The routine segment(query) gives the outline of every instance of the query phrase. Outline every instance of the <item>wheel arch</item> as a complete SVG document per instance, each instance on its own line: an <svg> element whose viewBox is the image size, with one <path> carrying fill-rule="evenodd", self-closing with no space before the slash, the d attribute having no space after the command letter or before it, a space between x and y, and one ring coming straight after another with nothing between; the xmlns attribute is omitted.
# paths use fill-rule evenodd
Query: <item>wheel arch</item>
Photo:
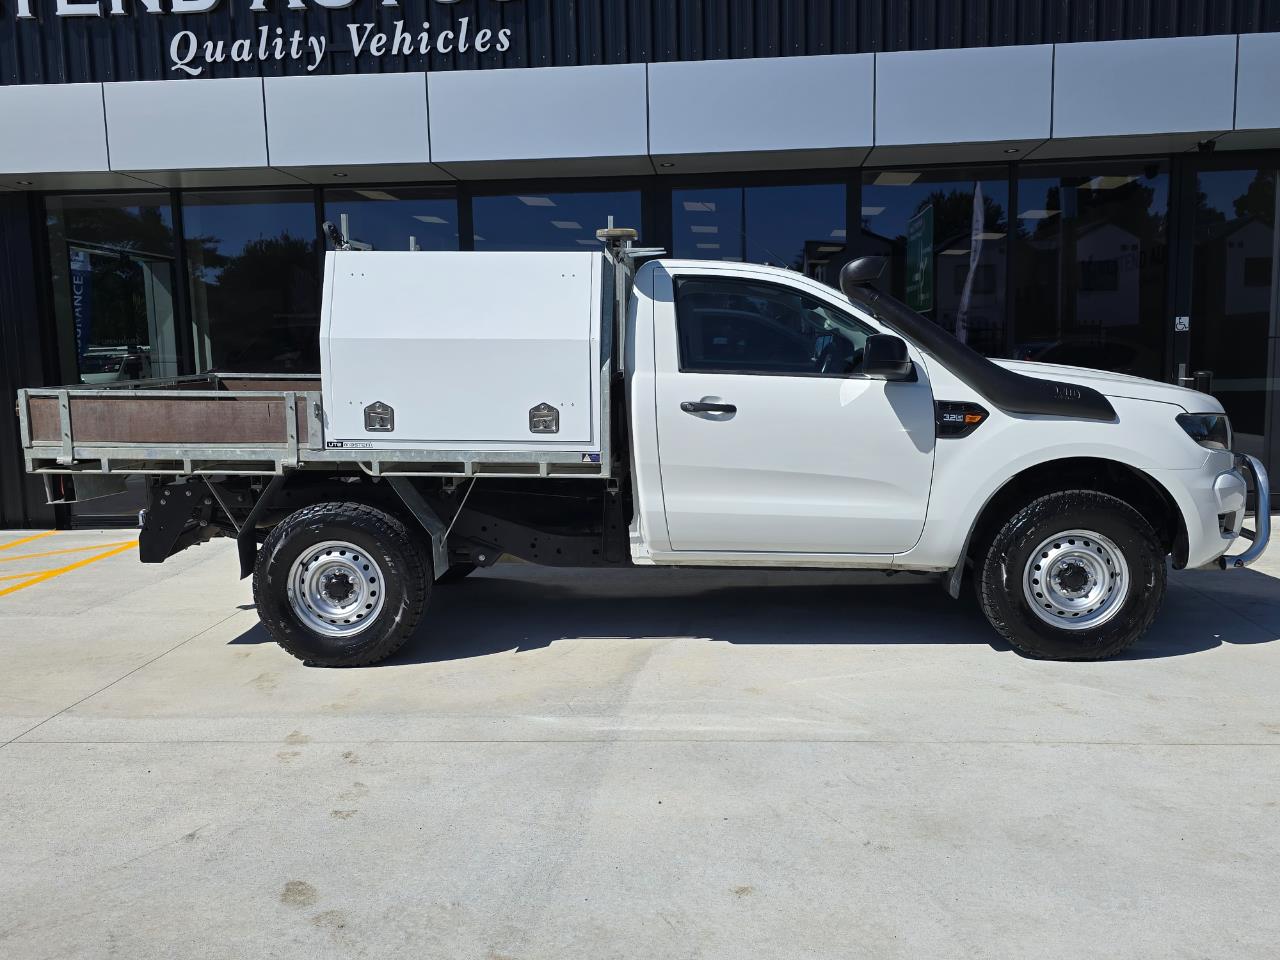
<svg viewBox="0 0 1280 960"><path fill-rule="evenodd" d="M1188 534L1185 519L1173 496L1158 480L1137 467L1112 459L1093 457L1071 457L1043 461L1025 468L1010 477L990 495L972 522L958 565L951 574L946 587L953 597L958 597L964 569L982 555L1002 523L1016 508L1046 494L1064 490L1085 489L1114 496L1138 510L1150 522L1166 552L1172 555L1175 568L1185 567L1188 551Z"/></svg>
<svg viewBox="0 0 1280 960"><path fill-rule="evenodd" d="M414 534L421 536L436 564L440 560L434 553L434 542L431 531L407 501L393 479L388 483L362 476L293 471L272 477L256 499L247 517L237 525L236 535L242 580L252 574L259 545L276 525L298 510L321 503L357 503L386 512L400 521Z"/></svg>

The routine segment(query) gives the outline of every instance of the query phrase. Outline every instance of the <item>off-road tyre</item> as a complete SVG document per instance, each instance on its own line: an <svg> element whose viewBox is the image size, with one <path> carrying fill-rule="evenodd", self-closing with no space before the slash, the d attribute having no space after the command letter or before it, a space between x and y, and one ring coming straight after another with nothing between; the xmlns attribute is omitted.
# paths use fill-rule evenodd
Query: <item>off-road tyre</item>
<svg viewBox="0 0 1280 960"><path fill-rule="evenodd" d="M458 563L452 565L439 577L434 581L438 584L447 585L460 582L472 574L477 568L476 564L466 563Z"/></svg>
<svg viewBox="0 0 1280 960"><path fill-rule="evenodd" d="M1145 518L1128 504L1112 496L1089 490L1069 490L1042 496L1017 512L1004 523L975 565L975 585L980 607L996 631L1023 655L1044 659L1090 661L1111 658L1132 645L1147 631L1158 612L1166 590L1166 557L1157 535ZM1066 629L1052 626L1030 606L1036 587L1024 587L1024 577L1035 577L1032 553L1064 531L1095 531L1117 548L1127 569L1127 592L1106 621L1085 629ZM1049 615L1063 615L1040 600Z"/></svg>
<svg viewBox="0 0 1280 960"><path fill-rule="evenodd" d="M287 652L310 665L332 667L366 666L382 661L399 650L411 636L429 601L432 581L430 560L419 542L399 519L370 505L348 502L326 502L302 508L281 521L270 533L258 552L253 579L253 593L261 621L270 636ZM290 595L290 575L303 552L329 542L346 543L365 554L360 560L372 560L371 567L381 575L369 586L383 594L370 621L352 636L335 636L317 632L300 616Z"/></svg>

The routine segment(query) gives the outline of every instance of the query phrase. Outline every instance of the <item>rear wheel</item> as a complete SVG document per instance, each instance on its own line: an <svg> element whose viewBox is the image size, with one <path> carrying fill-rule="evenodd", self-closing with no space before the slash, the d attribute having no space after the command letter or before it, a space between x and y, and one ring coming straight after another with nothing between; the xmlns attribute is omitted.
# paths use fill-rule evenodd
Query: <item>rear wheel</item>
<svg viewBox="0 0 1280 960"><path fill-rule="evenodd" d="M1165 554L1152 527L1137 511L1119 499L1093 491L1077 490L1054 493L1038 499L1012 516L996 534L978 568L977 591L984 612L997 631L1019 651L1030 656L1066 660L1096 660L1113 656L1134 643L1149 629L1163 599L1166 582Z"/></svg>
<svg viewBox="0 0 1280 960"><path fill-rule="evenodd" d="M431 582L429 558L401 521L383 511L358 503L321 503L296 511L274 528L259 551L252 584L260 617L269 634L292 656L322 666L359 666L375 663L393 654L406 642L419 621L428 600Z"/></svg>

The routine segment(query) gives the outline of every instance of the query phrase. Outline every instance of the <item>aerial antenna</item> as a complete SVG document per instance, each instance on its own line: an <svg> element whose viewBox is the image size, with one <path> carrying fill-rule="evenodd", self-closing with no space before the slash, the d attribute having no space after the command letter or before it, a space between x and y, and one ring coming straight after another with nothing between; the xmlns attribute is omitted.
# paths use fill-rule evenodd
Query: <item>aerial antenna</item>
<svg viewBox="0 0 1280 960"><path fill-rule="evenodd" d="M324 221L322 225L322 231L334 248L341 251L350 249L350 245L342 233L332 221Z"/></svg>

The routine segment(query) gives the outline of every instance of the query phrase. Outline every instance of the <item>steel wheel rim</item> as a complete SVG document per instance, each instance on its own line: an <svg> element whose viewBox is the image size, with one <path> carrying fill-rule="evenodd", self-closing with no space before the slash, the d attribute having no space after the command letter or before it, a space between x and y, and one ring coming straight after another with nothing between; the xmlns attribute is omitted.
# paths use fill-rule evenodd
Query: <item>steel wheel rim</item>
<svg viewBox="0 0 1280 960"><path fill-rule="evenodd" d="M1044 539L1030 555L1024 567L1023 584L1025 597L1032 611L1043 621L1060 629L1081 630L1096 628L1110 620L1124 604L1131 582L1124 554L1112 540L1094 531L1072 529Z"/></svg>
<svg viewBox="0 0 1280 960"><path fill-rule="evenodd" d="M322 635L345 638L356 635L368 628L381 611L385 600L383 576L379 566L363 549L345 541L326 541L308 547L296 558L291 567L288 580L288 598L293 612L306 627Z"/></svg>

